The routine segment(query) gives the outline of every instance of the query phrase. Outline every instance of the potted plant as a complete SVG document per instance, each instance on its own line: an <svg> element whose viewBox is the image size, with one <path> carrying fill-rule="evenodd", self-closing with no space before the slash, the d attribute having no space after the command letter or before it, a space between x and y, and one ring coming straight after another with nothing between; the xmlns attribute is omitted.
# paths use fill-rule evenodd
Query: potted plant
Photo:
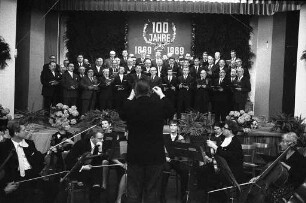
<svg viewBox="0 0 306 203"><path fill-rule="evenodd" d="M280 114L275 116L270 117L272 118L271 119L274 124L273 128L272 126L272 131L278 131L284 133L291 132L295 132L299 138L304 147L305 145L306 147L306 139L305 134L304 136L306 124L304 123L305 119L300 116L295 116L295 117L291 115L283 113Z"/></svg>

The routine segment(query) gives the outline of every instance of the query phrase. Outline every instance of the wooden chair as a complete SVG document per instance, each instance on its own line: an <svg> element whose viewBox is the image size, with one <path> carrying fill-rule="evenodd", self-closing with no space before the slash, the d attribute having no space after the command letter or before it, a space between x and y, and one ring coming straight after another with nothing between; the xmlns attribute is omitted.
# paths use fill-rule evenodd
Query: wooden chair
<svg viewBox="0 0 306 203"><path fill-rule="evenodd" d="M255 151L255 146L252 144L242 144L242 149L244 153L244 159L243 166L247 174L251 174L253 176L251 177L255 177L255 170L258 166L258 165L254 163Z"/></svg>

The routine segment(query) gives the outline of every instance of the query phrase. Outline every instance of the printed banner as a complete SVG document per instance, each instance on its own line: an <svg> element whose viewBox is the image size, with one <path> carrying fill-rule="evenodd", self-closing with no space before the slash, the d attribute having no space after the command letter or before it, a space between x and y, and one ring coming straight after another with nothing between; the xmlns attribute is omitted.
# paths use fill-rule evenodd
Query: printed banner
<svg viewBox="0 0 306 203"><path fill-rule="evenodd" d="M158 50L164 55L172 52L174 57L178 57L180 55L184 55L191 52L191 39L192 41L191 32L192 34L191 20L185 16L175 15L173 17L169 17L159 16L157 13L155 16L147 15L139 14L141 15L131 15L128 22L128 49L129 53L133 53L136 57L140 57L140 53L144 51L152 58L155 58L155 54Z"/></svg>

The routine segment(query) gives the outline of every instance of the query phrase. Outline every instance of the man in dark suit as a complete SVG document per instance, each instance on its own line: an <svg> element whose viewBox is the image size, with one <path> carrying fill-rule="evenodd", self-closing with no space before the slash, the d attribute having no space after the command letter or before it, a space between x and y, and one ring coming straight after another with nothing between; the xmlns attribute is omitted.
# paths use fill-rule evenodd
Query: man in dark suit
<svg viewBox="0 0 306 203"><path fill-rule="evenodd" d="M74 71L76 74L80 66L81 68L81 66L85 67L85 71L86 70L89 68L88 65L87 66L84 62L84 58L82 54L79 54L77 57L77 61L74 65ZM68 67L67 68L68 70Z"/></svg>
<svg viewBox="0 0 306 203"><path fill-rule="evenodd" d="M173 76L173 68L172 70L169 66L168 71L168 75L163 78L163 90L165 94L165 95L171 102L174 108L176 109L177 96L178 82L177 78L174 74Z"/></svg>
<svg viewBox="0 0 306 203"><path fill-rule="evenodd" d="M218 66L214 64L214 58L212 56L208 56L208 64L205 68L204 66L204 69L207 73L207 77L211 79L214 79L219 76L216 73L216 69L217 71Z"/></svg>
<svg viewBox="0 0 306 203"><path fill-rule="evenodd" d="M122 66L126 68L127 66L128 55L128 51L127 50L123 50L122 53L122 58L120 60L120 66Z"/></svg>
<svg viewBox="0 0 306 203"><path fill-rule="evenodd" d="M74 65L73 63L69 63L68 67L68 71L65 72L62 76L61 85L62 83L63 89L63 100L64 104L69 106L76 105L77 103L78 95L79 79L78 75L73 72L74 70Z"/></svg>
<svg viewBox="0 0 306 203"><path fill-rule="evenodd" d="M101 164L105 165L109 164L108 160L109 156L109 151L112 146L112 141L105 139L103 133L96 131L90 131L90 139L84 139L77 141L68 154L65 160L68 169L72 169L74 165L78 162L79 158L86 153L94 155L101 154L101 157L96 157L92 159L91 163L83 165L80 171L80 167L71 174L71 178L79 181L84 183L90 187L89 199L91 203L100 202L100 193L106 189L107 183L107 173L108 171L101 168L93 168L92 165L101 165ZM103 174L103 176L100 175Z"/></svg>
<svg viewBox="0 0 306 203"><path fill-rule="evenodd" d="M113 83L112 82L113 89L114 105L116 110L119 111L122 109L123 103L128 96L129 92L130 92L130 88L129 84L128 77L129 76L125 75L124 76L125 68L121 66L119 69L119 74L116 76L115 77Z"/></svg>
<svg viewBox="0 0 306 203"><path fill-rule="evenodd" d="M221 70L219 74L219 78L215 79L213 83L213 96L215 115L215 121L217 122L222 121L220 122L224 122L227 114L228 114L229 109L228 104L229 106L228 95L228 88L229 82L227 76L226 78L226 74L225 70Z"/></svg>
<svg viewBox="0 0 306 203"><path fill-rule="evenodd" d="M221 53L218 51L216 51L214 55L215 56L215 60L214 61L215 65L217 65L218 67L219 63L219 62L221 58Z"/></svg>
<svg viewBox="0 0 306 203"><path fill-rule="evenodd" d="M136 67L138 65L143 66L146 58L145 55L146 57L146 52L144 51L143 50L140 54L140 58L136 58Z"/></svg>
<svg viewBox="0 0 306 203"><path fill-rule="evenodd" d="M161 59L162 61L162 56L160 51L157 51L155 54L155 59L151 60L152 66L156 67L157 65L157 60Z"/></svg>
<svg viewBox="0 0 306 203"><path fill-rule="evenodd" d="M52 62L56 63L56 59L55 55L50 55L49 59L49 63L47 63L43 65L43 70L45 70L49 69L50 62L51 64ZM60 66L61 65L57 64L56 65L55 71L59 72L60 70Z"/></svg>
<svg viewBox="0 0 306 203"><path fill-rule="evenodd" d="M129 77L129 82L131 87L133 88L137 81L142 80L147 80L148 78L144 73L143 75L142 70L141 66L137 65L139 66L136 66L135 70L135 74L130 74Z"/></svg>
<svg viewBox="0 0 306 203"><path fill-rule="evenodd" d="M0 191L4 191L6 194L3 195L3 201L0 202L19 203L24 203L37 202L37 196L34 191L36 187L37 181L27 182L22 183L18 185L13 183L18 181L30 179L38 176L44 165L44 156L36 149L33 141L27 140L26 141L27 133L25 130L25 126L20 124L17 122L13 122L8 126L9 132L11 139L7 139L3 142L0 143L0 163L3 163L6 158L11 154L11 156L8 160L4 167L5 174L3 178L0 182Z"/></svg>
<svg viewBox="0 0 306 203"><path fill-rule="evenodd" d="M44 109L48 112L50 111L50 107L51 105L54 106L56 105L56 101L58 97L57 92L57 86L59 85L60 77L59 73L55 70L56 68L56 63L54 62L50 62L49 64L49 68L42 71L40 77L41 84L43 85L42 90L42 94L44 98Z"/></svg>
<svg viewBox="0 0 306 203"><path fill-rule="evenodd" d="M103 67L104 69L103 64L103 59L101 58L97 58L95 62L95 65L91 66L94 68L92 68L94 72L94 76L98 77L96 78L99 79L102 77L103 73Z"/></svg>
<svg viewBox="0 0 306 203"><path fill-rule="evenodd" d="M201 67L203 66L200 66L200 61L198 57L197 56L194 60L194 66L193 64L190 68L190 74L195 80L199 78L200 78L200 74L202 69L205 69Z"/></svg>
<svg viewBox="0 0 306 203"><path fill-rule="evenodd" d="M110 51L110 58L105 59L104 66L107 68L111 68L112 66L112 62L114 61L116 54L116 52L114 51Z"/></svg>
<svg viewBox="0 0 306 203"><path fill-rule="evenodd" d="M227 76L229 79L230 74L229 69L226 65L225 61L222 59L219 60L219 65L216 70L215 73L215 79L218 75L219 76L220 71L223 70L224 70L226 74L226 78Z"/></svg>
<svg viewBox="0 0 306 203"><path fill-rule="evenodd" d="M178 77L178 66L174 58L172 57L170 57L168 61L168 66L166 66L168 71L169 68L173 69L172 70L172 72L174 76Z"/></svg>
<svg viewBox="0 0 306 203"><path fill-rule="evenodd" d="M161 78L162 78L167 75L167 69L163 64L163 60L161 59L156 59L156 67L155 65L157 72L157 76Z"/></svg>
<svg viewBox="0 0 306 203"><path fill-rule="evenodd" d="M139 80L135 86L135 92L133 89L124 106L123 109L120 113L120 117L127 122L127 126L129 134L128 137L127 162L128 166L127 177L127 196L128 202L142 202L142 198L146 202L159 202L161 181L163 165L165 162L165 155L163 137L163 131L164 119L171 117L174 113L174 109L159 87L154 87L153 92L158 95L160 99L158 100L149 97L151 89L148 82L144 80Z"/></svg>
<svg viewBox="0 0 306 203"><path fill-rule="evenodd" d="M236 69L241 68L245 69L244 70L244 75L243 76L249 79L250 79L250 77L249 70L246 68L242 67L242 60L239 58L237 58L236 61Z"/></svg>
<svg viewBox="0 0 306 203"><path fill-rule="evenodd" d="M131 58L130 57L127 61L127 65L125 69L125 73L128 74L135 74L135 67L137 67L133 65L133 59Z"/></svg>
<svg viewBox="0 0 306 203"><path fill-rule="evenodd" d="M245 77L244 74L244 69L242 68L238 68L237 71L237 79L234 90L234 110L239 111L241 110L245 110L245 107L248 96L248 92L252 91L251 90L251 86L249 78Z"/></svg>
<svg viewBox="0 0 306 203"><path fill-rule="evenodd" d="M183 75L178 77L178 81L179 87L178 95L177 112L177 116L180 120L181 116L181 113L183 113L188 110L191 106L191 99L194 80L189 74L189 67L187 66L186 65L183 69Z"/></svg>
<svg viewBox="0 0 306 203"><path fill-rule="evenodd" d="M229 88L229 111L233 111L234 109L234 102L235 104L234 97L234 93L237 81L237 76L236 78L237 74L236 69L232 68L230 70Z"/></svg>
<svg viewBox="0 0 306 203"><path fill-rule="evenodd" d="M152 66L151 60L150 59L146 59L144 63L144 67L142 69L143 74L144 74L149 77L150 77L150 69Z"/></svg>
<svg viewBox="0 0 306 203"><path fill-rule="evenodd" d="M150 72L150 81L149 79L150 87L152 88L156 86L161 87L162 85L162 80L158 75L157 77L157 72L156 67L151 67Z"/></svg>
<svg viewBox="0 0 306 203"><path fill-rule="evenodd" d="M202 55L202 58L200 62L201 66L204 67L208 65L208 54L205 50Z"/></svg>
<svg viewBox="0 0 306 203"><path fill-rule="evenodd" d="M96 77L94 77L94 71L91 69L90 68L87 72L87 76L83 77L80 82L80 86L82 90L81 95L82 106L81 110L81 115L83 115L89 111L92 110L94 110L97 97L98 85L98 81Z"/></svg>

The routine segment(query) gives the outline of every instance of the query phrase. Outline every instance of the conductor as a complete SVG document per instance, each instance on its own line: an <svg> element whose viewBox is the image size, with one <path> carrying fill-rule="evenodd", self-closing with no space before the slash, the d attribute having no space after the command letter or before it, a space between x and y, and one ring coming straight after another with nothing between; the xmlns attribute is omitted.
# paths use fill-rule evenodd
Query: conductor
<svg viewBox="0 0 306 203"><path fill-rule="evenodd" d="M152 94L157 94L159 98L158 100L150 97L150 86L148 82L144 80L139 80L135 85L135 86L123 107L120 117L127 122L127 126L129 134L128 138L127 161L128 168L127 173L127 203L133 203L144 202L146 203L159 201L161 185L161 181L163 166L165 162L165 157L163 135L163 131L164 119L171 117L174 113L174 108L165 96L160 88L156 86L152 88L153 92Z"/></svg>

